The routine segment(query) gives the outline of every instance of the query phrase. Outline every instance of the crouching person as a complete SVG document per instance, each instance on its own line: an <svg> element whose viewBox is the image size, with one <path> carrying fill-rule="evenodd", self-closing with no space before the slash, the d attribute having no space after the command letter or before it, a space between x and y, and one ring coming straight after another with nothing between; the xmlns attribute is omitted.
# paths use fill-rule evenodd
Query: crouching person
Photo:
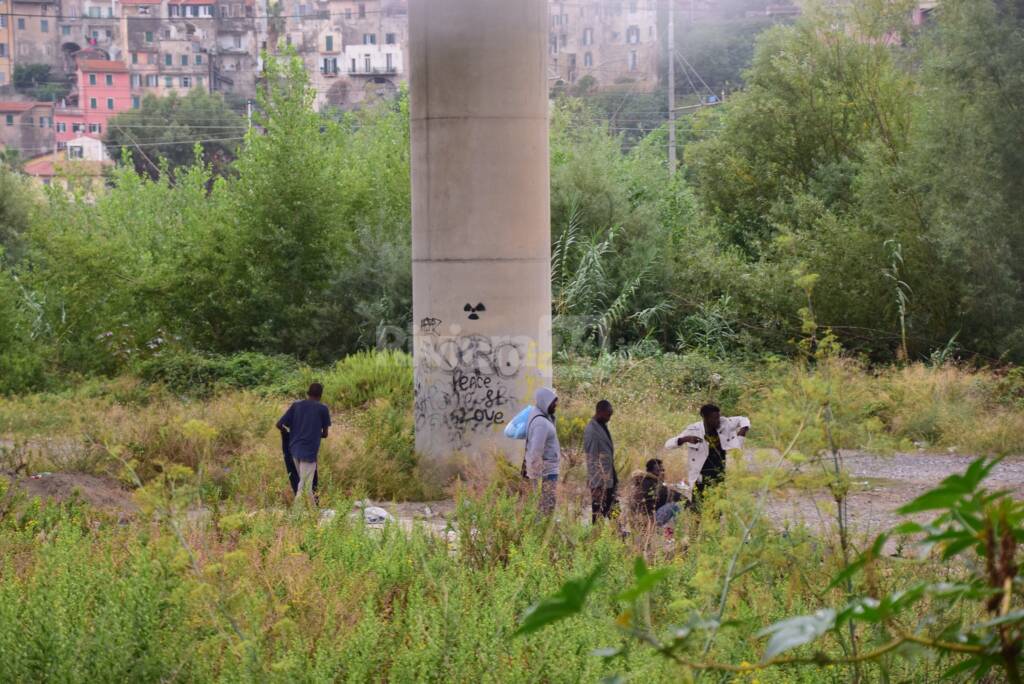
<svg viewBox="0 0 1024 684"><path fill-rule="evenodd" d="M555 509L560 459L560 447L554 420L558 400L553 390L541 387L535 394L535 404L528 418L526 442L525 475L535 487L540 486L540 497L539 508L542 514L550 515Z"/></svg>
<svg viewBox="0 0 1024 684"><path fill-rule="evenodd" d="M665 468L661 459L650 459L646 464L645 471L634 473L633 478L630 505L631 511L637 519L644 520L658 527L671 527L680 509L681 494L664 485Z"/></svg>

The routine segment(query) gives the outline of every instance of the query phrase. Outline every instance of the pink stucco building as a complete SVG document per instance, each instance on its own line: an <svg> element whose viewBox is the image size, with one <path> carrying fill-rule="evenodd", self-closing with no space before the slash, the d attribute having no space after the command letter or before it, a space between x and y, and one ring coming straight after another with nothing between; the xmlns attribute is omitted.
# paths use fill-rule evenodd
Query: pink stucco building
<svg viewBox="0 0 1024 684"><path fill-rule="evenodd" d="M70 140L82 136L102 138L107 130L108 121L112 116L132 108L129 69L123 62L94 59L82 59L77 62L77 86L66 102L58 105L54 113L55 135L59 150Z"/></svg>

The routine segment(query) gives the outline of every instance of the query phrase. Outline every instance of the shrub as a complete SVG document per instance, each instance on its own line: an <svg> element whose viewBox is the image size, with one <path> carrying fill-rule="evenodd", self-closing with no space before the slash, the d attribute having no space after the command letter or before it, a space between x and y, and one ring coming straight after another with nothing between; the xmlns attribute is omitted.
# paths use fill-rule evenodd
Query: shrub
<svg viewBox="0 0 1024 684"><path fill-rule="evenodd" d="M279 391L293 383L299 365L294 359L281 355L265 355L248 351L229 356L186 351L174 351L159 354L138 364L137 371L142 378L151 383L162 383L176 393L186 396L207 397L222 389L250 389L263 388L269 392Z"/></svg>
<svg viewBox="0 0 1024 684"><path fill-rule="evenodd" d="M418 475L418 462L414 450L413 424L410 410L406 407L397 406L388 399L378 399L364 411L356 414L354 421L361 437L346 441L344 448L352 450L352 455L341 454L335 468L338 485L345 491L361 491L374 498L383 499L416 500L424 497L423 485Z"/></svg>
<svg viewBox="0 0 1024 684"><path fill-rule="evenodd" d="M329 371L319 374L308 369L304 374L304 384L316 380L325 386L324 402L335 408L352 408L362 406L378 399L389 399L398 404L404 402L411 407L413 391L412 356L400 351L387 350L362 352L350 355L341 360Z"/></svg>

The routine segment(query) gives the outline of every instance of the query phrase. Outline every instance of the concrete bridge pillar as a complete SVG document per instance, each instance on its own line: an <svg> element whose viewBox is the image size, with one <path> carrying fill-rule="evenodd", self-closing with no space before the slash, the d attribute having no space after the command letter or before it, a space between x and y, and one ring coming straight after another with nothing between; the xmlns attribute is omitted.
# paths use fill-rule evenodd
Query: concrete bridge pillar
<svg viewBox="0 0 1024 684"><path fill-rule="evenodd" d="M520 460L524 445L501 436L506 424L532 397L535 388L551 383L549 145L546 65L548 8L545 0L410 0L409 14L412 217L416 448L422 457L440 465L458 455L504 454Z"/></svg>

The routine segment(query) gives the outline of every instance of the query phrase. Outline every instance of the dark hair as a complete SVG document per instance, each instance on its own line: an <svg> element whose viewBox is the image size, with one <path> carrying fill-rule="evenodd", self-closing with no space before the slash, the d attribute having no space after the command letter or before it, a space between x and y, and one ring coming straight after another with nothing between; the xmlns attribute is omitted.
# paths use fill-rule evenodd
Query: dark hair
<svg viewBox="0 0 1024 684"><path fill-rule="evenodd" d="M656 458L652 458L646 462L645 468L648 473L653 473L658 466L663 466L663 460Z"/></svg>
<svg viewBox="0 0 1024 684"><path fill-rule="evenodd" d="M599 412L604 411L608 411L612 410L612 405L607 399L603 399L598 401L596 405L596 411Z"/></svg>
<svg viewBox="0 0 1024 684"><path fill-rule="evenodd" d="M700 409L700 413L701 417L706 417L714 413L720 413L720 410L718 406L709 403L704 405Z"/></svg>
<svg viewBox="0 0 1024 684"><path fill-rule="evenodd" d="M318 399L322 397L323 393L323 384L315 382L309 386L308 391L308 396L313 397Z"/></svg>

